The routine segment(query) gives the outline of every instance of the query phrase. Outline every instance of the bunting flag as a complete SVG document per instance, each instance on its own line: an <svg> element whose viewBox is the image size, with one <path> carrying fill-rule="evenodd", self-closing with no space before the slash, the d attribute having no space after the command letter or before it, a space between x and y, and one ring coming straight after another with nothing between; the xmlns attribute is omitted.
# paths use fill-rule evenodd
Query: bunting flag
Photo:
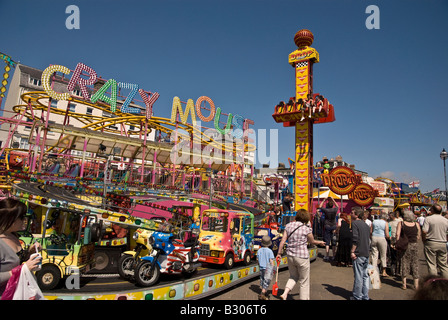
<svg viewBox="0 0 448 320"><path fill-rule="evenodd" d="M291 171L292 170L296 169L295 168L295 164L294 160L293 160L290 158L288 158L289 163Z"/></svg>
<svg viewBox="0 0 448 320"><path fill-rule="evenodd" d="M414 188L419 187L420 183L418 180L417 181L413 181L409 183L409 186Z"/></svg>
<svg viewBox="0 0 448 320"><path fill-rule="evenodd" d="M7 91L6 87L8 83L9 73L11 71L11 67L15 67L16 62L12 60L10 56L7 55L0 52L0 59L4 61L6 65L5 66L3 76L0 87L0 97L5 97L6 89Z"/></svg>

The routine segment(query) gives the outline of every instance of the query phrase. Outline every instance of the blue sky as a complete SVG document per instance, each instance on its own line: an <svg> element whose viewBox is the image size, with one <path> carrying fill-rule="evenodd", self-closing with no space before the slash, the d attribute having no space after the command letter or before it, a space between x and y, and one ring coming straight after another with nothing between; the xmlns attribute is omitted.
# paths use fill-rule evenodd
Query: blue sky
<svg viewBox="0 0 448 320"><path fill-rule="evenodd" d="M443 164L439 156L443 148L448 149L447 128L448 115L446 101L448 62L448 2L441 0L372 1L354 0L325 1L257 0L234 1L170 0L158 1L78 0L0 1L0 20L4 31L0 43L0 51L27 65L43 69L52 64L61 64L73 70L78 62L86 63L104 78L139 84L143 89L160 92L160 97L154 107L154 115L170 117L173 97L177 96L183 101L205 95L209 97L226 113L239 114L255 121L254 129L278 129L278 161L286 163L294 156L294 130L275 123L272 117L275 104L294 95L294 70L288 63L288 54L297 49L292 39L298 30L306 28L313 32L315 39L312 46L320 53L320 62L314 66L314 91L323 94L335 106L336 122L316 125L314 132L314 160L341 155L343 159L373 177L384 176L403 182L420 180L421 191L431 191L436 188L444 189ZM80 30L68 30L65 26L67 5L76 4L80 10ZM370 30L365 27L367 5L374 4L380 9L380 30Z"/></svg>

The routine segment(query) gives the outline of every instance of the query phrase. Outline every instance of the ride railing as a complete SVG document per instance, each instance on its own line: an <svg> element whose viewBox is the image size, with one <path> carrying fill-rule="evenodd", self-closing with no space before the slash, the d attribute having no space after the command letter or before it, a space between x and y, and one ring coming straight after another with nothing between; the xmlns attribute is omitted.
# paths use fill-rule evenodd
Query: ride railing
<svg viewBox="0 0 448 320"><path fill-rule="evenodd" d="M128 187L136 187L157 190L178 190L189 193L199 192L205 194L212 194L223 201L227 201L227 197L234 197L233 202L238 202L245 198L257 203L261 207L270 201L267 191L262 189L247 176L243 179L239 176L216 173L211 177L203 171L186 168L173 168L171 164L151 166L146 166L144 172L137 166L119 166L113 162L109 163L109 173L107 173L105 160L94 161L83 165L77 162L69 162L70 158L49 158L43 167L43 171L39 173L35 172L27 174L41 180L50 181L56 185L60 182L65 183L72 182L74 187L89 187L99 192L106 185L109 193L116 190L124 190Z"/></svg>
<svg viewBox="0 0 448 320"><path fill-rule="evenodd" d="M269 196L269 194L267 190L261 188L255 183L253 183L252 194L251 198L255 199L261 203L269 203L271 200Z"/></svg>

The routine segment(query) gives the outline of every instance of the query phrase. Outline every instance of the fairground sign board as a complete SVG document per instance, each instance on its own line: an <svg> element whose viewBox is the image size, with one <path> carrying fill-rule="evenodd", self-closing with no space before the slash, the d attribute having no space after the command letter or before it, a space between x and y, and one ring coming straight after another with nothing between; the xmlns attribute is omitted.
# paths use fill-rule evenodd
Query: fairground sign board
<svg viewBox="0 0 448 320"><path fill-rule="evenodd" d="M329 187L331 191L339 195L348 195L349 198L354 200L355 203L361 206L367 206L373 203L376 196L378 196L378 191L373 189L370 185L363 183L361 175L355 174L353 170L347 167L339 166L334 168L327 174L321 174L321 178L324 185Z"/></svg>

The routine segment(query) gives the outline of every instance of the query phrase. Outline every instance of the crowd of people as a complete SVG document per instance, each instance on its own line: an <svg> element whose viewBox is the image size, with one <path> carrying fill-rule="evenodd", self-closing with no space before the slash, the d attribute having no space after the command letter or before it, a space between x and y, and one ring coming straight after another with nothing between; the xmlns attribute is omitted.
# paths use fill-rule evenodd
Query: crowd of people
<svg viewBox="0 0 448 320"><path fill-rule="evenodd" d="M270 239L263 239L258 259L260 267L260 282L261 290L260 299L267 299L267 293L273 273L274 259L281 259L285 245L290 276L280 298L285 301L292 289L298 284L300 300L310 299L310 264L308 244L325 246L325 261L334 262L339 266L352 266L354 273L352 300L369 300L370 279L367 270L370 265L381 270L382 277L389 277L388 273L401 276L401 288L407 290L407 279L412 278L416 299L448 299L448 263L447 259L448 241L448 217L439 204L432 205L427 215L423 216L406 209L388 213L380 211L376 213L357 207L351 208L350 213L338 213L339 209L337 203L332 198L326 198L319 206L320 210L319 218L323 220L323 241L315 239L309 211L298 209L294 220L286 225L277 256L268 248L272 243ZM26 207L22 202L12 199L5 199L0 202L0 300L10 280L24 262L31 272L37 269L40 261L30 257L30 252L23 252L17 233L25 228ZM418 260L420 247L417 241L423 241L424 254L428 270L428 276L421 280ZM333 256L329 255L331 247Z"/></svg>
<svg viewBox="0 0 448 320"><path fill-rule="evenodd" d="M287 223L279 249L287 242L286 250L290 277L280 298L285 299L298 282L300 299L309 299L309 260L307 244L317 244L325 247L324 261L340 267L352 267L354 271L353 300L369 300L368 294L372 276L385 277L397 276L404 291L409 287L408 280L412 280L416 299L448 299L448 216L438 204L432 206L428 213L425 208L415 213L411 210L398 208L395 212L387 212L381 208L363 209L355 206L348 212L341 212L337 202L330 197L323 200L318 206L317 214L313 215L303 210L298 210L294 221ZM291 213L292 196L286 195L281 207L275 208L275 219L280 222L282 213ZM422 278L419 268L419 241L423 242L424 254L429 274ZM265 299L269 283L264 276L260 283L262 290L261 298ZM277 258L283 253L279 250ZM429 290L428 286L436 290Z"/></svg>
<svg viewBox="0 0 448 320"><path fill-rule="evenodd" d="M321 234L325 242L326 252L324 260L332 262L336 265L354 267L354 278L353 299L368 299L368 286L370 281L367 269L369 265L377 269L379 274L383 277L397 276L401 277L401 287L404 291L409 287L408 280L413 279L413 288L420 294L421 273L419 269L419 241L423 241L423 248L429 276L438 281L445 281L448 289L448 264L447 260L448 238L448 217L439 204L433 205L428 212L423 210L415 213L407 209L401 209L388 213L382 210L364 210L359 207L353 207L350 213L343 212L338 214L339 209L336 202L331 198L326 198L319 206L318 216L322 230ZM332 256L328 255L331 247Z"/></svg>

